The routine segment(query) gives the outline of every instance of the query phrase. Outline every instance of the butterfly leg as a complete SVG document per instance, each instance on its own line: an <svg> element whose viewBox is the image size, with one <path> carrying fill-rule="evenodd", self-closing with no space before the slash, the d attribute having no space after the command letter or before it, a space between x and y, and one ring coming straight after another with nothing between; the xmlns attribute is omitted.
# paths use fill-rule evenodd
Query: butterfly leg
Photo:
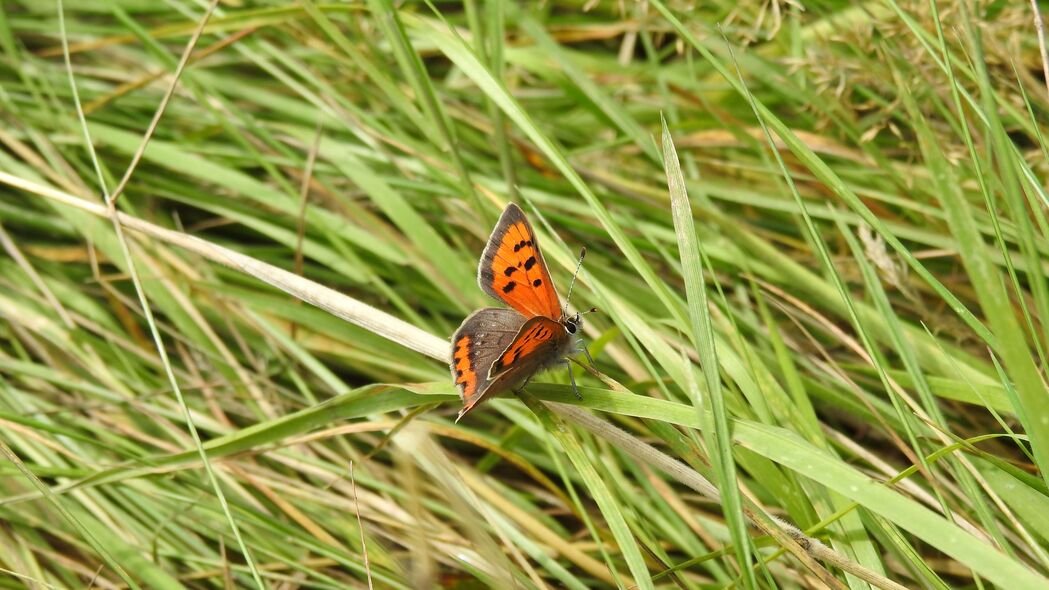
<svg viewBox="0 0 1049 590"><path fill-rule="evenodd" d="M593 359L588 350L587 346L584 344L582 347L582 351L583 351L591 367L595 367L595 363Z"/></svg>
<svg viewBox="0 0 1049 590"><path fill-rule="evenodd" d="M572 371L571 362L566 361L565 363L567 367L569 376L573 391L577 399L581 400L583 399L581 395L578 390L574 376Z"/></svg>

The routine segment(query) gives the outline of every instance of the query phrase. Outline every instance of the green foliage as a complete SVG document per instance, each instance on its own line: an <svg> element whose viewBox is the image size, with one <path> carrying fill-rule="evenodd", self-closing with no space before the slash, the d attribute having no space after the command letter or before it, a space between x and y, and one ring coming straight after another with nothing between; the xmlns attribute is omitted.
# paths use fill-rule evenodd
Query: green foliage
<svg viewBox="0 0 1049 590"><path fill-rule="evenodd" d="M1031 3L957 3L731 2L352 3L249 1L220 3L207 19L200 2L13 1L0 5L0 543L0 587L607 588L1043 588L1049 586L1049 471L1047 131L1049 96ZM495 399L454 424L459 404L447 373L445 340L472 309L492 304L474 283L475 261L502 206L519 202L536 225L556 284L566 289L580 244L589 249L571 307L599 307L583 326L597 368L575 372L583 400L576 400L563 369L541 375L518 398ZM187 249L173 243L180 235L114 221L102 205L141 153L114 208L129 217L204 240ZM274 266L313 281L274 282ZM250 257L252 265L223 259L219 246ZM177 80L152 134L150 121Z"/></svg>

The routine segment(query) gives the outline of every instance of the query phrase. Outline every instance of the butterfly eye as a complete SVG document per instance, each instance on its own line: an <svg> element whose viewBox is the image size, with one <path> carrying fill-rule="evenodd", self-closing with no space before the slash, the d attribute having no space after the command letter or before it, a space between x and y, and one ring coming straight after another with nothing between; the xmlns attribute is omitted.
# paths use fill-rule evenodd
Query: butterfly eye
<svg viewBox="0 0 1049 590"><path fill-rule="evenodd" d="M564 326L566 330L569 334L575 334L577 330L577 326L574 320L569 320L565 321Z"/></svg>

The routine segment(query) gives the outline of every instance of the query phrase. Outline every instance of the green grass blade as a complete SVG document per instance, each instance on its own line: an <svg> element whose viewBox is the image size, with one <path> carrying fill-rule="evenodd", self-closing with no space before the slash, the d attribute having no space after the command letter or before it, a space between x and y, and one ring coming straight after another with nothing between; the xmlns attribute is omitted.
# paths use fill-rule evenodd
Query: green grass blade
<svg viewBox="0 0 1049 590"><path fill-rule="evenodd" d="M652 579L633 534L627 524L617 501L585 453L575 434L570 431L560 418L553 414L537 400L528 393L522 392L519 396L540 420L547 431L553 434L560 444L601 511L634 578L632 584L619 583L621 587L634 585L638 588L654 590Z"/></svg>
<svg viewBox="0 0 1049 590"><path fill-rule="evenodd" d="M757 584L752 567L751 548L736 477L736 466L732 451L731 436L720 380L720 368L708 309L705 280L703 274L703 250L697 238L688 197L673 140L664 120L662 134L663 155L682 267L691 322L691 338L698 351L705 383L705 395L696 387L688 387L693 393L692 403L701 421L706 423L703 434L717 475L725 512L740 569L747 588L756 588ZM713 420L703 419L709 410Z"/></svg>

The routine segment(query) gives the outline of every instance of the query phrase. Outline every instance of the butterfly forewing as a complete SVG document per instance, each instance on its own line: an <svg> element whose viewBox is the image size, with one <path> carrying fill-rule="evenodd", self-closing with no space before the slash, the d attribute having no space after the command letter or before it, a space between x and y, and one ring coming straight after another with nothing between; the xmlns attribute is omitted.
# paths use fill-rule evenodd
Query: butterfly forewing
<svg viewBox="0 0 1049 590"><path fill-rule="evenodd" d="M561 316L559 299L552 283L533 230L520 208L511 202L505 209L491 236L482 256L478 275L479 285L485 292L509 305L527 317L542 316L555 320Z"/></svg>

